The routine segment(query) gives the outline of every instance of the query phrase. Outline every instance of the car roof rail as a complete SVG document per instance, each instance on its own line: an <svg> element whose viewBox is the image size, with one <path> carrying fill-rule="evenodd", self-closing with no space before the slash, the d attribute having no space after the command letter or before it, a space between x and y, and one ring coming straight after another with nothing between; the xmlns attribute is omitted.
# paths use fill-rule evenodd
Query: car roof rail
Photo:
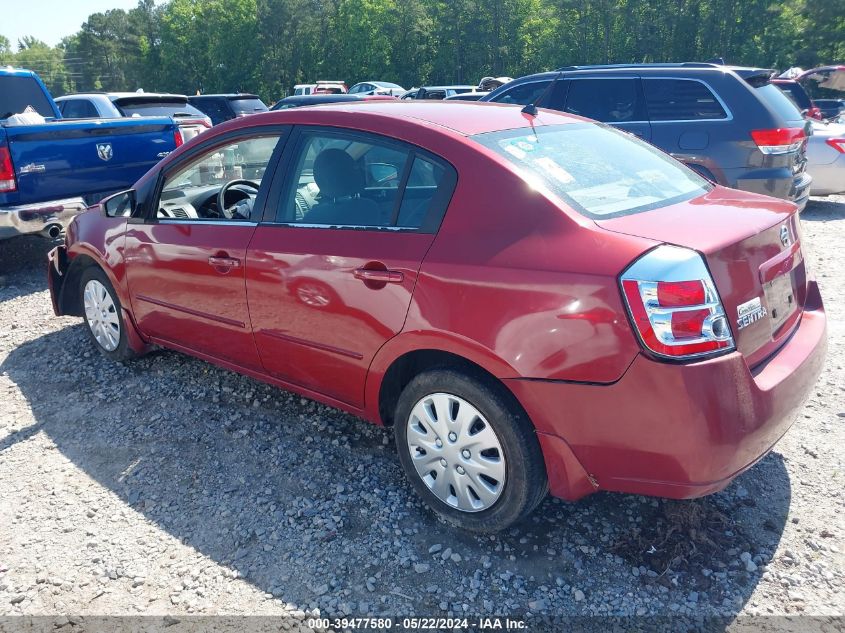
<svg viewBox="0 0 845 633"><path fill-rule="evenodd" d="M618 69L657 68L716 68L723 67L723 65L715 62L666 62L664 63L630 63L610 64L588 65L572 65L559 68L554 72L561 72L587 70Z"/></svg>

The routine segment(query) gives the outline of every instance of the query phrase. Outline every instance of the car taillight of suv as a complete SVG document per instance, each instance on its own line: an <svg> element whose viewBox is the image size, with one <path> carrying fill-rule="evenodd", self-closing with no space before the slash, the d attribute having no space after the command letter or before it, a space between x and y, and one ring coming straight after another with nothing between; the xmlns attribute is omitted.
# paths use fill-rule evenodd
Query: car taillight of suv
<svg viewBox="0 0 845 633"><path fill-rule="evenodd" d="M773 155L786 154L798 151L807 138L803 128L778 128L774 129L754 130L750 132L752 138L762 153L769 155Z"/></svg>

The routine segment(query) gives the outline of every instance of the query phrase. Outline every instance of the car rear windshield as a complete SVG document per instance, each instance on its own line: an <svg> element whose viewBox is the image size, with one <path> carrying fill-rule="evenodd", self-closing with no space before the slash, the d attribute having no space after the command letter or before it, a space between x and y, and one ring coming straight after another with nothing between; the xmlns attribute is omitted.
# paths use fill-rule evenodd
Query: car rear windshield
<svg viewBox="0 0 845 633"><path fill-rule="evenodd" d="M527 181L543 185L580 213L595 220L628 215L663 207L700 196L712 188L708 182L681 164L645 142L605 125L588 123L576 123L564 125L518 129L474 135L473 139L494 151L515 165Z"/></svg>
<svg viewBox="0 0 845 633"><path fill-rule="evenodd" d="M782 84L775 84L790 97L800 109L807 110L812 107L812 103L806 93L800 85L796 83L780 83Z"/></svg>
<svg viewBox="0 0 845 633"><path fill-rule="evenodd" d="M5 76L0 78L0 119L5 119L13 115L23 113L29 105L45 118L56 116L49 101L37 80L29 76Z"/></svg>
<svg viewBox="0 0 845 633"><path fill-rule="evenodd" d="M137 114L139 116L188 116L201 118L205 118L205 114L195 107L187 103L178 101L157 101L153 102L147 101L136 102L130 101L117 101L115 103L121 111L124 116L129 117Z"/></svg>
<svg viewBox="0 0 845 633"><path fill-rule="evenodd" d="M755 93L767 104L774 109L776 114L786 121L801 121L803 117L796 103L779 89L775 84L767 83L754 89Z"/></svg>
<svg viewBox="0 0 845 633"><path fill-rule="evenodd" d="M250 114L260 112L264 112L268 110L267 106L258 98L235 98L229 100L232 108L236 114Z"/></svg>

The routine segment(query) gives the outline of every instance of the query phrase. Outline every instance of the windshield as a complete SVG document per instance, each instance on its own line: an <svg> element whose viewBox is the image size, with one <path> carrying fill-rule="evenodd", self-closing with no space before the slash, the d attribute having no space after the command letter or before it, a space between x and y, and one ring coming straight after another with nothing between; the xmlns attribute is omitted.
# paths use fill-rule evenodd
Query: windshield
<svg viewBox="0 0 845 633"><path fill-rule="evenodd" d="M114 103L121 111L124 116L129 117L134 115L143 116L187 116L199 118L205 118L206 115L195 107L187 103L179 101L131 102L118 101Z"/></svg>
<svg viewBox="0 0 845 633"><path fill-rule="evenodd" d="M574 209L586 216L595 219L623 216L667 206L697 197L712 189L708 182L664 153L632 136L604 125L588 123L562 125L512 130L474 135L473 139L494 151L515 165L527 181L543 185Z"/></svg>

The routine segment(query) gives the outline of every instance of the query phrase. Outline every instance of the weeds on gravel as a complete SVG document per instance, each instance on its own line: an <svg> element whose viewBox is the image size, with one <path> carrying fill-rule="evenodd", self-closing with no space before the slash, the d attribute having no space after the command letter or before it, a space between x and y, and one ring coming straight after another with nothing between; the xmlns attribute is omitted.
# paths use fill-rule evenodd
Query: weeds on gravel
<svg viewBox="0 0 845 633"><path fill-rule="evenodd" d="M725 567L724 558L728 550L743 549L747 545L747 541L733 520L709 499L689 501L662 501L650 516L644 516L641 527L632 528L611 546L611 551L625 559L634 566L643 566L657 573L656 583L661 581L669 571L684 571L694 566L719 569Z"/></svg>

